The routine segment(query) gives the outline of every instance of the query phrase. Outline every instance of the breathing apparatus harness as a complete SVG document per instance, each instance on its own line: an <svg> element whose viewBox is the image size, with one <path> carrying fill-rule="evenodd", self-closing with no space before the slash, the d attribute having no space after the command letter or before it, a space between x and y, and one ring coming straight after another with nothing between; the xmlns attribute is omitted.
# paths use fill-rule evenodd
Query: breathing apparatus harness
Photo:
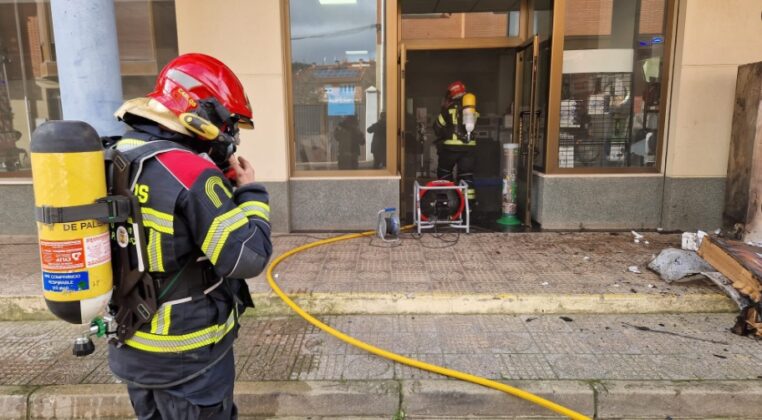
<svg viewBox="0 0 762 420"><path fill-rule="evenodd" d="M138 174L132 174L133 164L137 163L139 172L144 161L162 152L180 148L173 141L157 140L149 142L140 153L121 152L114 147L121 137L103 137L107 175L108 196L94 204L77 209L67 208L57 209L64 214L56 219L61 221L86 219L90 218L111 224L114 281L115 287L109 309L109 315L93 320L87 333L75 340L74 354L78 356L90 355L95 349L90 336L106 337L120 345L133 336L137 330L152 319L165 295L170 295L177 276L188 266L190 259L171 281L153 278L148 270L147 244L140 206L132 191L132 185ZM190 139L184 135L179 141L195 151L206 154L223 172L228 179L235 180L235 173L228 161L239 145L237 119L215 99L199 100L199 106L191 112L180 114L178 118L183 126L197 137Z"/></svg>

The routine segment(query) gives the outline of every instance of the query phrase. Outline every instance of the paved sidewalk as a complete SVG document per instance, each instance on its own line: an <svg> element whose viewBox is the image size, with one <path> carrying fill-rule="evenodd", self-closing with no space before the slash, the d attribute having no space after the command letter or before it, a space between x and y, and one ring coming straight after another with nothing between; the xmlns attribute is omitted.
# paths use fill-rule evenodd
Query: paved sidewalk
<svg viewBox="0 0 762 420"><path fill-rule="evenodd" d="M634 243L631 233L551 233L509 234L479 233L468 235L405 235L399 246L390 247L377 239L363 238L315 248L287 259L276 271L278 283L304 307L345 332L381 347L426 361L507 382L599 418L707 418L712 417L759 418L757 406L762 394L762 343L727 332L734 320L734 304L707 282L668 286L644 267L665 246L679 246L679 235L647 233L642 243ZM244 418L305 418L389 419L404 412L408 419L553 417L549 412L501 393L392 363L339 342L297 318L272 294L263 276L249 280L257 308L248 312L237 348L238 381L237 397ZM71 354L71 341L83 328L56 321L30 321L51 318L40 295L40 273L35 237L0 237L0 314L0 329L0 418L118 418L132 415L124 387L111 376L105 362L105 345L101 342L95 355L77 360ZM279 253L330 234L274 236L274 244ZM638 266L640 274L627 271L629 266Z"/></svg>
<svg viewBox="0 0 762 420"><path fill-rule="evenodd" d="M635 243L630 232L616 233L492 233L425 235L417 240L413 234L404 234L400 245L392 247L375 238L356 239L315 248L291 257L277 268L278 284L309 311L320 314L449 314L596 313L726 312L736 309L732 302L707 282L668 286L644 267L660 250L669 246L680 246L679 234L646 233L643 241ZM0 262L0 320L51 319L40 296L40 272L35 237L0 237L0 252L7 257ZM286 315L291 313L270 290L263 275L248 281L261 314ZM275 248L278 253L329 235L275 235ZM629 272L629 266L638 266L640 274Z"/></svg>
<svg viewBox="0 0 762 420"><path fill-rule="evenodd" d="M357 338L408 356L527 388L575 409L600 418L707 418L716 417L759 418L757 405L762 393L762 342L728 333L734 317L729 314L646 315L398 315L326 316L324 321ZM553 416L548 412L501 393L435 375L378 358L330 337L296 317L247 317L236 347L238 374L238 400L244 416L308 417L329 416L390 418L401 410L410 418L500 417ZM32 418L130 416L130 408L122 385L98 385L116 383L105 363L105 344L100 341L95 355L80 359L71 356L71 340L82 328L56 321L0 322L0 406L5 408L0 417L28 408Z"/></svg>

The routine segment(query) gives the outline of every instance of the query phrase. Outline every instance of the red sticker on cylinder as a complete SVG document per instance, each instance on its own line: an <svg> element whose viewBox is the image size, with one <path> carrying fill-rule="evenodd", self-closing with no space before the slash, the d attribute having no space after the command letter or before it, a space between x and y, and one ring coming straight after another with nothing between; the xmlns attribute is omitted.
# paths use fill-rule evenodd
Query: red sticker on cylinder
<svg viewBox="0 0 762 420"><path fill-rule="evenodd" d="M84 248L82 240L52 241L44 241L40 240L40 254L43 271L57 271L76 270L86 268Z"/></svg>

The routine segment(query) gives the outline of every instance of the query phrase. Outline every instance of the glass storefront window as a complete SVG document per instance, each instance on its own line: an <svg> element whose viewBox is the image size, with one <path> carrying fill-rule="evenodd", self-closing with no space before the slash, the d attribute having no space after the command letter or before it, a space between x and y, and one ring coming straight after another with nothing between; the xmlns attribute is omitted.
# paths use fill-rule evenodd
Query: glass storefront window
<svg viewBox="0 0 762 420"><path fill-rule="evenodd" d="M55 51L55 42L49 0L33 2L0 2L0 177L31 177L29 157L29 146L31 134L36 127L48 120L61 119L62 115ZM115 4L116 22L120 55L124 99L142 96L151 91L158 71L170 60L178 54L174 0L117 0Z"/></svg>
<svg viewBox="0 0 762 420"><path fill-rule="evenodd" d="M655 167L657 160L657 140L659 136L660 88L666 27L665 0L568 0L566 7L558 163L558 168L630 168Z"/></svg>
<svg viewBox="0 0 762 420"><path fill-rule="evenodd" d="M387 161L385 103L384 38L383 20L385 0L371 0L331 1L327 0L301 0L290 2L291 71L295 170L335 170L384 169Z"/></svg>

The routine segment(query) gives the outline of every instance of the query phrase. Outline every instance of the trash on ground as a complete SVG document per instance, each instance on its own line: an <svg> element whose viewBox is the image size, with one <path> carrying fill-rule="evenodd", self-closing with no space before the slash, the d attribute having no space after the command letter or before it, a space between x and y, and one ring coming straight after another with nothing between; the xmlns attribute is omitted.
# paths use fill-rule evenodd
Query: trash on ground
<svg viewBox="0 0 762 420"><path fill-rule="evenodd" d="M747 297L734 288L731 281L721 273L714 271L709 272L701 272L705 276L717 286L729 297L736 303L741 310L752 305L753 302Z"/></svg>
<svg viewBox="0 0 762 420"><path fill-rule="evenodd" d="M710 271L715 271L708 263L698 256L695 252L673 248L666 248L655 258L648 264L648 268L659 274L662 279L668 283L680 281L687 281L696 280L698 275L703 272Z"/></svg>
<svg viewBox="0 0 762 420"><path fill-rule="evenodd" d="M583 260L585 261L589 261L592 259L590 258L592 257L587 256L583 257Z"/></svg>
<svg viewBox="0 0 762 420"><path fill-rule="evenodd" d="M628 267L628 271L633 273L640 274L642 273L638 267L638 266L633 265Z"/></svg>
<svg viewBox="0 0 762 420"><path fill-rule="evenodd" d="M547 282L542 282L541 285L544 286L548 286L549 284L549 282L545 281Z"/></svg>
<svg viewBox="0 0 762 420"><path fill-rule="evenodd" d="M693 251L697 251L703 239L707 234L707 233L701 230L696 231L698 232L684 232L682 235L682 249L687 250Z"/></svg>
<svg viewBox="0 0 762 420"><path fill-rule="evenodd" d="M635 231L631 231L632 235L633 235L635 240L640 240L644 238L645 237L641 234Z"/></svg>
<svg viewBox="0 0 762 420"><path fill-rule="evenodd" d="M657 287L653 284L650 284L650 283L646 286L649 288L655 288Z"/></svg>

